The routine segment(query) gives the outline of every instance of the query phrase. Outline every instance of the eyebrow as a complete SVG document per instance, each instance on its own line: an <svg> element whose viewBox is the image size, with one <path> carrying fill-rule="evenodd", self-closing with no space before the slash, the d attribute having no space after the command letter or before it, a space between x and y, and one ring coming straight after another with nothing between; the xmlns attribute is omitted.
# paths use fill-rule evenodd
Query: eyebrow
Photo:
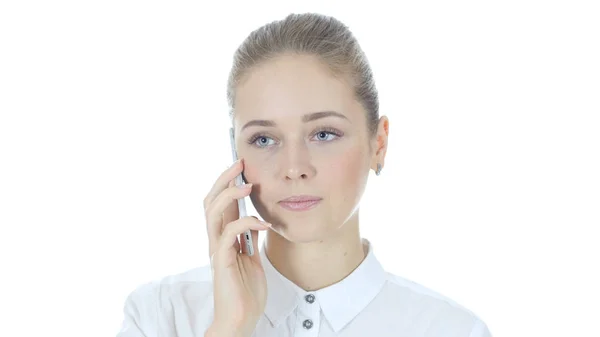
<svg viewBox="0 0 600 337"><path fill-rule="evenodd" d="M309 122L323 118L330 117L338 117L349 121L349 119L344 115L338 112L334 111L322 111L318 112L310 113L303 115L302 120L305 123ZM252 120L247 123L242 127L241 131L251 126L255 126L274 127L277 125L274 121L268 120Z"/></svg>

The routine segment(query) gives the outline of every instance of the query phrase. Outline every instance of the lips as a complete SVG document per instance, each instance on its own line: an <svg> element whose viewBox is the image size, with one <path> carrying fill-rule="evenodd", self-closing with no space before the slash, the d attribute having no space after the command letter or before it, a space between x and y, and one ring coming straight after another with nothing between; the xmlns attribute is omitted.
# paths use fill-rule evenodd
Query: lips
<svg viewBox="0 0 600 337"><path fill-rule="evenodd" d="M297 196L292 196L288 198L282 200L279 202L301 202L314 201L321 200L321 198L320 197L305 195L299 195Z"/></svg>
<svg viewBox="0 0 600 337"><path fill-rule="evenodd" d="M279 205L285 209L293 211L305 211L316 207L319 203L323 199L315 196L301 195L298 196L293 196L279 201Z"/></svg>

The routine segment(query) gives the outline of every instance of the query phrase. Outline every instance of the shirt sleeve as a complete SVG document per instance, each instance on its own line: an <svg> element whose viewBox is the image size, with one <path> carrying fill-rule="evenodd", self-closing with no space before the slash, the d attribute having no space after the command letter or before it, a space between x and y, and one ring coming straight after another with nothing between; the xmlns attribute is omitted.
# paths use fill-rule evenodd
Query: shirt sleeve
<svg viewBox="0 0 600 337"><path fill-rule="evenodd" d="M158 319L157 290L157 286L151 282L138 287L129 294L125 301L124 308L124 316L120 330L116 337L157 337L156 327Z"/></svg>
<svg viewBox="0 0 600 337"><path fill-rule="evenodd" d="M482 320L478 319L477 320L472 329L469 337L490 337L492 336L487 326Z"/></svg>

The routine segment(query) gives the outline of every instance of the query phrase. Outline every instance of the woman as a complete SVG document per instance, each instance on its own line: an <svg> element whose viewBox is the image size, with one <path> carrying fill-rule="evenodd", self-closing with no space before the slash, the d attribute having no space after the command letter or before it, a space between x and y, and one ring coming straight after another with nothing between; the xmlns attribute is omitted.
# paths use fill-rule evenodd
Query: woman
<svg viewBox="0 0 600 337"><path fill-rule="evenodd" d="M152 336L319 336L491 336L486 325L474 314L445 297L407 280L386 272L378 262L370 242L359 234L359 204L371 169L378 175L383 167L388 143L388 119L378 114L378 96L369 64L358 43L345 25L333 18L315 14L294 14L253 31L235 53L227 91L240 160L220 175L204 200L211 265L168 277L139 287L127 299L121 337ZM265 222L252 217L238 218L236 199L248 196ZM248 257L237 238L249 228L252 232L255 254ZM233 185L234 178L242 172L248 185L240 188ZM260 251L257 246L258 231L266 231L266 237Z"/></svg>

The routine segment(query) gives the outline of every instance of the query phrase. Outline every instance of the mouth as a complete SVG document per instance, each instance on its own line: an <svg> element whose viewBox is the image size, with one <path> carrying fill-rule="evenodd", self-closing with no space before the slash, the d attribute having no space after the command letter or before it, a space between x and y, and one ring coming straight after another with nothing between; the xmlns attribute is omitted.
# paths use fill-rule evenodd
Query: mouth
<svg viewBox="0 0 600 337"><path fill-rule="evenodd" d="M287 210L294 211L304 211L309 210L317 206L321 202L322 198L314 196L301 195L299 196L293 196L282 200L277 203L282 207Z"/></svg>

